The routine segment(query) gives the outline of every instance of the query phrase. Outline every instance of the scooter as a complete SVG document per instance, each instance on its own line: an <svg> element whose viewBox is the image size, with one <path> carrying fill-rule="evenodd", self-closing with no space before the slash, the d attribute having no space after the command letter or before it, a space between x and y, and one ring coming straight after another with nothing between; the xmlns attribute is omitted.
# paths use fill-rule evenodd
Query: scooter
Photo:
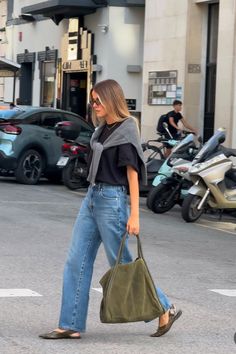
<svg viewBox="0 0 236 354"><path fill-rule="evenodd" d="M151 188L153 180L164 162L164 156L160 155L160 150L157 146L153 145L150 144L150 141L147 142L142 144L143 151L149 152L148 156L145 161L147 174L147 185L144 185L140 184L139 187L139 191L141 196L146 196L149 191Z"/></svg>
<svg viewBox="0 0 236 354"><path fill-rule="evenodd" d="M173 137L170 132L168 128L168 124L163 122L163 127L167 133L168 137L163 134L157 133L160 137L156 139L150 140L146 143L143 143L142 146L144 152L150 149L151 153L146 160L147 175L148 183L146 186L140 184L140 194L144 196L148 196L153 187L154 180L156 180L156 176L159 175L160 171L166 171L166 159L164 154L164 150L166 146L170 146L174 147L178 144L180 140L173 139ZM160 146L155 145L157 142Z"/></svg>
<svg viewBox="0 0 236 354"><path fill-rule="evenodd" d="M194 185L189 189L188 194L184 200L182 207L182 217L187 222L193 222L200 218L203 212L208 209L216 209L220 211L236 209L236 166L229 157L232 156L236 156L236 149L227 148L221 145L225 140L226 133L225 129L221 128L216 131L216 132L201 149L194 159L188 171L190 178Z"/></svg>
<svg viewBox="0 0 236 354"><path fill-rule="evenodd" d="M67 121L57 123L55 130L56 130L56 135L64 139L64 143L62 145L62 155L58 161L57 166L62 169L62 176L63 182L69 189L74 190L88 186L87 177L87 159L88 145L76 141L80 133L80 126L73 122Z"/></svg>
<svg viewBox="0 0 236 354"><path fill-rule="evenodd" d="M176 203L181 205L186 194L192 183L187 176L175 172L175 168L181 166L183 170L181 171L187 170L198 150L199 141L196 141L195 135L191 133L188 135L173 148L171 153L159 170L158 174L153 182L153 187L150 191L148 195L146 203L148 208L157 213L164 213L170 210Z"/></svg>
<svg viewBox="0 0 236 354"><path fill-rule="evenodd" d="M142 148L144 152L148 152L147 155L146 162L145 160L146 165L147 175L147 185L139 185L140 195L144 196L148 196L147 195L152 188L153 181L161 167L165 162L165 157L163 151L163 150L167 144L172 146L177 145L178 141L173 139L170 133L170 137L169 139L164 136L160 136L159 138L153 140L149 140L145 143L142 144ZM159 146L155 145L158 142ZM167 130L168 132L168 127Z"/></svg>

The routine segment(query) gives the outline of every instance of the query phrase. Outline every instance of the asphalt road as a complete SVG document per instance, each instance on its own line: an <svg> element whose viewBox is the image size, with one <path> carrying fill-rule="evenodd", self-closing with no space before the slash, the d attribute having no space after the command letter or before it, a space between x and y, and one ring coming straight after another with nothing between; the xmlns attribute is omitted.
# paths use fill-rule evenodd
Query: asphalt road
<svg viewBox="0 0 236 354"><path fill-rule="evenodd" d="M158 324L154 321L147 324L141 323L110 325L101 324L99 320L99 307L101 299L99 280L108 268L102 247L99 252L95 266L90 297L90 304L87 330L81 341L72 340L48 341L38 338L38 334L54 329L57 325L60 303L62 272L70 240L73 223L82 200L83 192L71 192L62 185L52 185L44 182L36 186L19 185L12 180L1 178L0 183L0 304L0 354L26 354L96 353L133 354L169 353L182 354L200 353L205 354L227 354L236 353L236 344L233 339L236 329L236 242L235 219L226 217L220 222L213 216L200 218L199 223L187 224L181 219L179 207L164 215L155 215L145 208L145 199L141 198L141 220L142 230L141 235L144 254L154 278L158 284L178 307L182 309L183 315L174 325L170 332L161 338L152 338L148 335L153 333ZM18 293L15 289L23 289L24 295L28 294L26 289L36 296L10 296ZM130 244L134 254L136 250L135 239L131 239Z"/></svg>

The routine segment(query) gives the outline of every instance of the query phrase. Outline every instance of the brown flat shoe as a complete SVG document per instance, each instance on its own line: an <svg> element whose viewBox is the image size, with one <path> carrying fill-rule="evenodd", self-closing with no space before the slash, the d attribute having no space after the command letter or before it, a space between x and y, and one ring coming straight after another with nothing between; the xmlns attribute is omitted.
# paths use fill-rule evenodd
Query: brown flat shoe
<svg viewBox="0 0 236 354"><path fill-rule="evenodd" d="M54 331L47 333L39 335L40 338L47 339L81 339L81 337L79 336L73 336L74 333L78 333L76 331L70 330L66 330L62 332L59 332L55 330Z"/></svg>
<svg viewBox="0 0 236 354"><path fill-rule="evenodd" d="M182 314L182 310L179 310L173 314L170 313L169 320L167 324L158 328L156 332L150 335L152 337L158 337L162 336L168 332L173 324Z"/></svg>

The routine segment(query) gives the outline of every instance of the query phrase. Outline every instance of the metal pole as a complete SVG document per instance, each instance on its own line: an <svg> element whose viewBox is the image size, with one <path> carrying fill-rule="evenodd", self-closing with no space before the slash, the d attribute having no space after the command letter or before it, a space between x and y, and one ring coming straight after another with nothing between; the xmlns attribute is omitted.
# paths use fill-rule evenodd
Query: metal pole
<svg viewBox="0 0 236 354"><path fill-rule="evenodd" d="M14 75L13 88L13 102L15 105L15 91L16 77L16 71L14 71Z"/></svg>

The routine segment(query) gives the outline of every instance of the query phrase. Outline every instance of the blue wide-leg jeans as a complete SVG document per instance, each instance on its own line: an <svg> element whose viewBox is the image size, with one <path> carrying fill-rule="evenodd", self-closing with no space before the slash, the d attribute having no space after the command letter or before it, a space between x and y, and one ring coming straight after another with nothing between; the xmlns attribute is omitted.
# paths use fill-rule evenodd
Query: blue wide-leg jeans
<svg viewBox="0 0 236 354"><path fill-rule="evenodd" d="M89 188L85 198L82 203L81 207L74 226L72 239L64 271L61 310L59 322L59 328L74 330L80 332L84 332L86 328L86 323L89 299L89 293L91 282L94 262L101 242L103 243L110 266L114 266L120 245L121 239L125 232L129 213L128 208L126 187L120 186L112 186L104 184L98 184ZM162 304L166 310L170 308L171 304L161 289L157 288L157 293ZM127 239L122 258L122 263L127 263L133 260L128 248L128 239Z"/></svg>

